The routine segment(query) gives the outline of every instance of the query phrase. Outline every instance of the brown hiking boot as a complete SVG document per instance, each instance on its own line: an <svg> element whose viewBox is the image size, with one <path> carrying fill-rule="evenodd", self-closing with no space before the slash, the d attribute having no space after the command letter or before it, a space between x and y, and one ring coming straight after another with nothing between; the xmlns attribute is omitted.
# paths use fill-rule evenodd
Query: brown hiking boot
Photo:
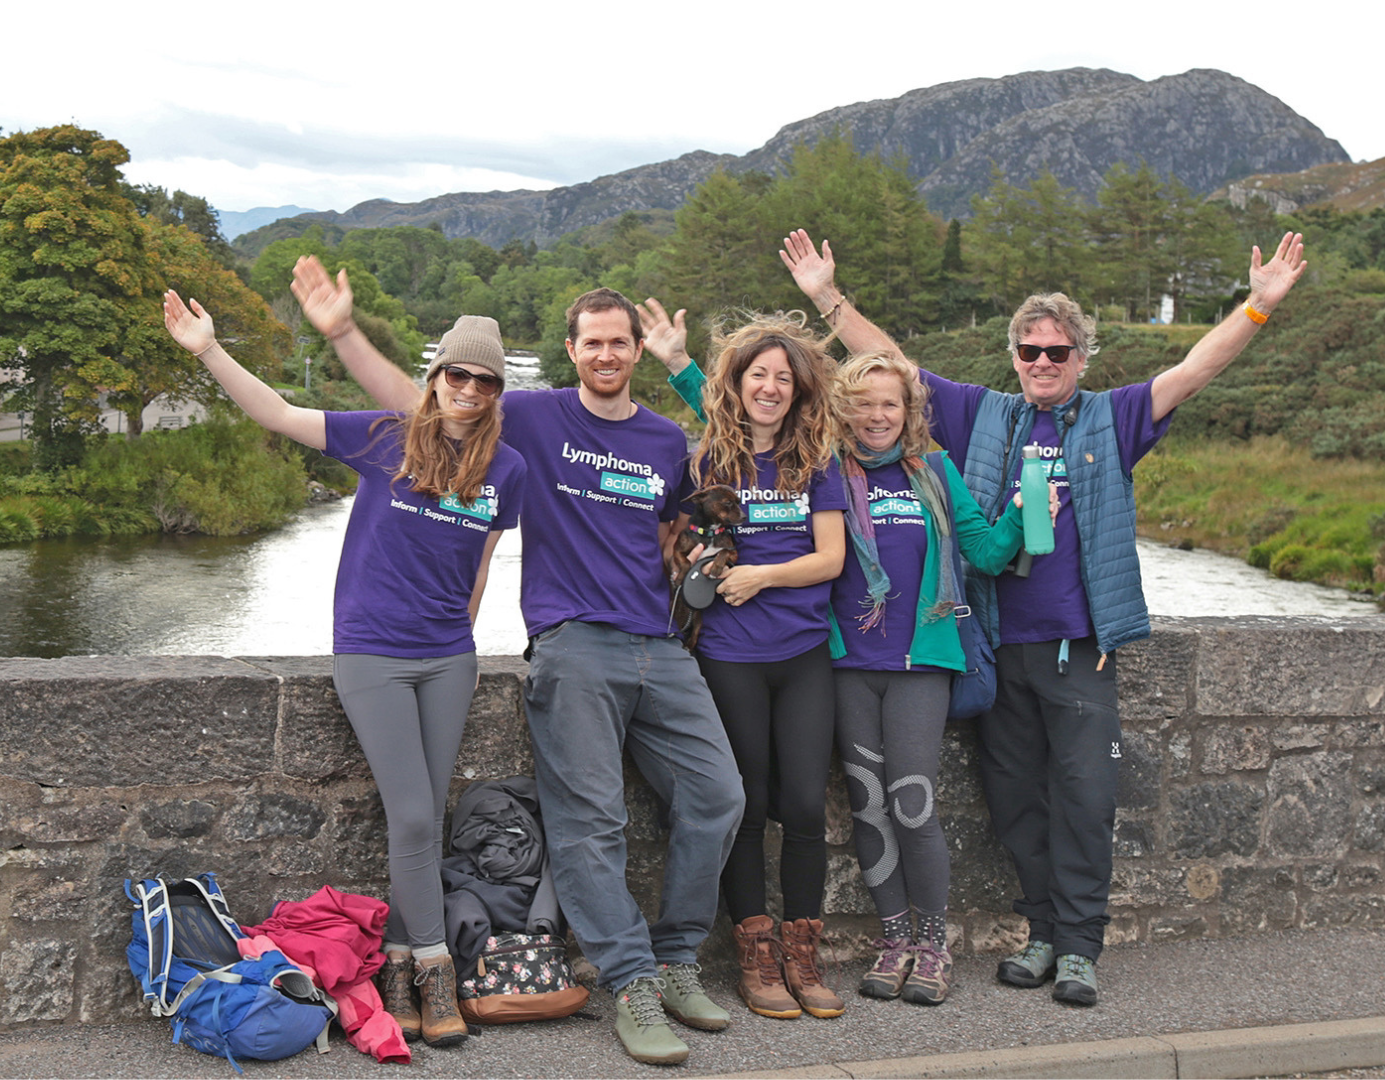
<svg viewBox="0 0 1385 1080"><path fill-rule="evenodd" d="M817 948L821 937L823 922L817 919L800 919L782 923L781 937L785 951L783 969L788 989L806 1012L818 1018L833 1018L841 1015L845 1009L844 1001L823 984L822 977L823 971Z"/></svg>
<svg viewBox="0 0 1385 1080"><path fill-rule="evenodd" d="M417 1040L421 1033L421 1018L418 1007L418 998L413 985L413 962L411 956L400 960L387 960L377 973L376 984L385 1010L391 1014L398 1024L406 1041L412 1042Z"/></svg>
<svg viewBox="0 0 1385 1080"><path fill-rule="evenodd" d="M419 988L422 1038L431 1046L444 1047L461 1043L469 1034L465 1021L460 1014L457 1001L456 976L451 956L444 956L440 960L427 962L415 959L414 985Z"/></svg>
<svg viewBox="0 0 1385 1080"><path fill-rule="evenodd" d="M752 1012L772 1018L793 1019L802 1015L799 1004L786 988L780 962L783 946L774 933L774 923L768 915L749 917L733 928L741 971L738 992Z"/></svg>

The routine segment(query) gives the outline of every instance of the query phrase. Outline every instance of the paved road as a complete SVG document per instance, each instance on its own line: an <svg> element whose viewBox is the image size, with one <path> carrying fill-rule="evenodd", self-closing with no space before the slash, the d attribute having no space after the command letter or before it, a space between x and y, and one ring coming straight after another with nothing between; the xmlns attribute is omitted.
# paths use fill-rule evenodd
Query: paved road
<svg viewBox="0 0 1385 1080"><path fill-rule="evenodd" d="M278 1063L243 1062L246 1077L630 1077L690 1075L893 1076L1270 1076L1385 1065L1385 932L1362 929L1284 932L1231 939L1109 948L1099 968L1103 997L1094 1009L1058 1007L1045 990L1019 991L994 980L995 956L959 958L954 994L936 1009L848 996L848 1012L838 1020L774 1021L736 1009L732 1026L721 1034L683 1031L694 1052L687 1065L673 1069L639 1065L624 1055L613 1034L613 1003L598 993L583 1012L564 1021L488 1028L457 1049L436 1051L421 1046L409 1068L379 1065L336 1037L325 1057L310 1051ZM115 1027L69 1025L0 1036L0 1077L234 1077L228 1063L170 1043L167 1021L150 1019ZM733 970L725 957L706 975L713 996L729 1005L735 1001ZM831 977L839 987L853 988L865 965L857 961ZM1385 1068L1363 1073L1385 1077Z"/></svg>

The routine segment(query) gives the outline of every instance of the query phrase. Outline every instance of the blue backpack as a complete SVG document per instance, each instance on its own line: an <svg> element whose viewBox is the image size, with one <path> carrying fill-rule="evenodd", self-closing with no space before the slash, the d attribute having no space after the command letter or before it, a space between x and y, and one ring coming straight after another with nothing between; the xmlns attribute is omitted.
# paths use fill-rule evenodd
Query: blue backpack
<svg viewBox="0 0 1385 1080"><path fill-rule="evenodd" d="M241 1073L237 1058L276 1060L296 1054L316 1042L323 1053L335 1004L280 952L271 950L256 958L241 958L237 942L246 936L232 917L214 874L207 873L180 880L150 879L125 882L126 893L135 906L132 919L132 939L127 951L128 963L154 1016L171 1017L174 1043L184 1042L205 1054L225 1057Z"/></svg>

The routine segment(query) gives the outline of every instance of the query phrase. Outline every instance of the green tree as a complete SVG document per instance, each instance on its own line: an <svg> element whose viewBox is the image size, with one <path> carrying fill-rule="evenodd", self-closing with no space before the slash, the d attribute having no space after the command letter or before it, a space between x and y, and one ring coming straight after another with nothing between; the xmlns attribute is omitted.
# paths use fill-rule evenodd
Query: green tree
<svg viewBox="0 0 1385 1080"><path fill-rule="evenodd" d="M129 158L124 146L95 132L67 125L14 134L0 141L0 343L0 361L13 377L7 408L32 412L35 465L46 470L79 460L85 434L96 428L98 388L123 388L129 377L112 355L137 318L131 302L155 287L145 248L148 235L132 202L125 196L120 168Z"/></svg>
<svg viewBox="0 0 1385 1080"><path fill-rule="evenodd" d="M1172 252L1165 243L1170 226L1170 208L1167 187L1144 161L1134 170L1118 161L1107 173L1088 220L1097 258L1097 294L1124 308L1135 321L1147 321L1156 311L1176 268Z"/></svg>

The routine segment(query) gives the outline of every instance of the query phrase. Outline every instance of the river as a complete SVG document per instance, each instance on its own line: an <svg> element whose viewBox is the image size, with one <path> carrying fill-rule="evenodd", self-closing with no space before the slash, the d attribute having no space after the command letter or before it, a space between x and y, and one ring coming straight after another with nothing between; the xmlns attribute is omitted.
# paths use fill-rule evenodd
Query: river
<svg viewBox="0 0 1385 1080"><path fill-rule="evenodd" d="M0 547L0 656L129 655L324 655L332 652L331 611L335 572L351 499L306 508L291 525L264 536L236 538L145 536L127 538L54 540ZM1375 614L1375 605L1351 599L1344 590L1283 581L1232 558L1205 551L1180 551L1142 539L1139 548L1146 595L1154 615L1318 615L1336 618ZM512 530L498 543L476 627L477 650L484 655L519 655L527 644L518 605L520 537ZM534 361L511 358L514 385L524 385Z"/></svg>
<svg viewBox="0 0 1385 1080"><path fill-rule="evenodd" d="M127 655L313 655L330 653L333 581L351 499L307 508L293 524L256 538L166 537L49 541L0 548L0 656ZM1181 551L1141 539L1139 549L1147 599L1154 615L1317 615L1338 618L1375 614L1375 605L1351 599L1344 590L1283 581L1235 559L1200 550ZM478 651L485 655L518 655L526 638L518 609L520 537L512 530L498 544L477 624Z"/></svg>

